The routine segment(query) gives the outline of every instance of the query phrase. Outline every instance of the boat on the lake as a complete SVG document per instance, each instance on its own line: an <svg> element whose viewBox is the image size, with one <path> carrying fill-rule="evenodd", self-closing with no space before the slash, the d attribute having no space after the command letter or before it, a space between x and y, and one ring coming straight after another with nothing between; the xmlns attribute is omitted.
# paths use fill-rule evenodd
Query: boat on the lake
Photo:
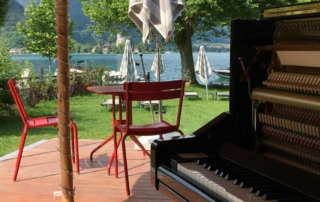
<svg viewBox="0 0 320 202"><path fill-rule="evenodd" d="M74 65L70 67L70 72L82 73L85 66L85 61L77 61ZM92 70L94 69L90 66L86 67L90 70Z"/></svg>
<svg viewBox="0 0 320 202"><path fill-rule="evenodd" d="M228 78L229 80L230 76L230 68L226 68L228 69L221 69L213 70L213 72L219 76L224 78Z"/></svg>

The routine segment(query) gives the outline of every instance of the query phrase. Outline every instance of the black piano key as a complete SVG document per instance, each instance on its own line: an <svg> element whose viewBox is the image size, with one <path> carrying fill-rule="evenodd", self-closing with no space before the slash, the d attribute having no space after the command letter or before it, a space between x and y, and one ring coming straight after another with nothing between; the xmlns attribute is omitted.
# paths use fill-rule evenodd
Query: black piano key
<svg viewBox="0 0 320 202"><path fill-rule="evenodd" d="M207 169L209 171L214 171L219 168L221 167L221 165L214 163L210 163L212 164L207 164L206 168L205 165L203 167Z"/></svg>
<svg viewBox="0 0 320 202"><path fill-rule="evenodd" d="M222 162L222 161L221 157L215 155L213 156L212 156L204 158L198 158L200 159L196 160L196 164L198 165L202 165L206 163L210 163L221 164Z"/></svg>
<svg viewBox="0 0 320 202"><path fill-rule="evenodd" d="M222 171L219 176L223 178L226 178L224 177L228 174L227 173L226 171Z"/></svg>
<svg viewBox="0 0 320 202"><path fill-rule="evenodd" d="M288 192L272 193L267 193L262 196L262 199L265 200L273 200L283 198L294 197L294 196L298 197L301 196L301 193L289 191Z"/></svg>
<svg viewBox="0 0 320 202"><path fill-rule="evenodd" d="M216 164L212 163L207 162L203 164L203 168L207 169L210 165L214 165Z"/></svg>
<svg viewBox="0 0 320 202"><path fill-rule="evenodd" d="M238 166L239 165L231 165L233 166L228 166L225 168L218 169L220 170L215 173L218 174L220 177L225 178L226 176L227 175L232 173L243 172L247 172L247 170L243 168Z"/></svg>
<svg viewBox="0 0 320 202"><path fill-rule="evenodd" d="M267 189L260 189L255 192L255 195L259 197L262 197L266 192L270 192L274 191L274 190L270 188L265 188Z"/></svg>
<svg viewBox="0 0 320 202"><path fill-rule="evenodd" d="M234 172L226 174L225 179L228 180L233 180L237 178L246 176L250 176L252 177L257 176L255 173L247 171L242 171L244 172L240 171L242 172Z"/></svg>
<svg viewBox="0 0 320 202"><path fill-rule="evenodd" d="M225 178L223 179L228 180L233 180L237 177L234 175L230 174L226 174Z"/></svg>
<svg viewBox="0 0 320 202"><path fill-rule="evenodd" d="M209 165L207 168L208 171L213 171L217 169L217 168L218 167Z"/></svg>
<svg viewBox="0 0 320 202"><path fill-rule="evenodd" d="M314 202L319 200L316 200L307 196L290 196L285 198L279 199L277 199L276 202Z"/></svg>
<svg viewBox="0 0 320 202"><path fill-rule="evenodd" d="M215 174L218 175L220 175L221 171L222 173L222 168L219 168L215 170Z"/></svg>
<svg viewBox="0 0 320 202"><path fill-rule="evenodd" d="M228 163L229 162L224 162L219 164L219 163L216 162L211 164L207 167L208 172L209 171L215 171L215 174L219 175L223 170L235 170L239 169L239 166L235 165L235 164L230 162ZM243 168L242 169L243 171Z"/></svg>
<svg viewBox="0 0 320 202"><path fill-rule="evenodd" d="M266 189L270 188L270 184L263 184L261 185L257 185L250 187L248 191L250 192L248 193L255 193L260 189ZM274 184L273 186L272 184L272 188L277 189L277 188L281 188L282 187L283 189L283 185L278 184Z"/></svg>
<svg viewBox="0 0 320 202"><path fill-rule="evenodd" d="M207 162L208 162L208 159L198 159L196 162L197 165L202 165Z"/></svg>
<svg viewBox="0 0 320 202"><path fill-rule="evenodd" d="M311 198L307 196L288 196L288 197L280 199L277 199L276 202L313 202L317 200Z"/></svg>
<svg viewBox="0 0 320 202"><path fill-rule="evenodd" d="M244 174L242 175L235 175L235 178L233 182L236 185L240 185L242 181L243 182L246 181L250 181L258 179L262 180L260 181L266 180L266 178L263 178L259 176L257 176L253 174Z"/></svg>
<svg viewBox="0 0 320 202"><path fill-rule="evenodd" d="M288 187L284 187L278 188L268 187L270 188L256 190L258 191L255 193L256 196L261 197L266 194L270 194L272 193L274 194L279 193L287 193L289 191L293 192L291 191L293 190Z"/></svg>
<svg viewBox="0 0 320 202"><path fill-rule="evenodd" d="M249 187L262 185L269 184L271 188L273 184L274 185L276 183L269 181L271 180L261 180L257 181L253 180L254 181L244 181L239 184L240 187L243 188L249 188Z"/></svg>

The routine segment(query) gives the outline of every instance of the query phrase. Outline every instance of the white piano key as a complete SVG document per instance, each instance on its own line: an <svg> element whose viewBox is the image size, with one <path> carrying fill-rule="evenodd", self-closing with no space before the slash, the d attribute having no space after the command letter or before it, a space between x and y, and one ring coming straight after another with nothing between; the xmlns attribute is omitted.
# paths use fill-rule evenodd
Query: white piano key
<svg viewBox="0 0 320 202"><path fill-rule="evenodd" d="M233 180L226 180L217 175L213 171L209 171L196 164L194 162L190 163L180 163L181 167L183 171L181 172L187 172L184 170L189 170L188 174L188 178L193 181L206 188L217 195L231 202L260 202L265 201L260 197L256 197L255 195L248 192L249 188L241 188L238 186L233 184Z"/></svg>

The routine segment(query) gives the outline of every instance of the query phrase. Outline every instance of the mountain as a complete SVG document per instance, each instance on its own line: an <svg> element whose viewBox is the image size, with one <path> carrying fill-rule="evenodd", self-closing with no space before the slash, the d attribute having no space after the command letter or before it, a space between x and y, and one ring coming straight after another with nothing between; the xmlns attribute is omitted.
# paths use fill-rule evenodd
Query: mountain
<svg viewBox="0 0 320 202"><path fill-rule="evenodd" d="M7 39L10 45L10 47L14 47L16 48L23 47L23 36L19 34L16 27L16 23L19 21L24 20L24 7L14 0L12 0L8 3L10 7L6 17L6 21L3 27L0 28L1 32L0 33L0 37L5 38Z"/></svg>
<svg viewBox="0 0 320 202"><path fill-rule="evenodd" d="M1 31L0 36L8 39L11 48L16 48L23 47L23 36L19 34L16 27L16 23L24 20L25 18L24 14L24 9L31 0L10 0L9 4L10 6L9 11L6 18L6 22L4 27L0 28ZM106 34L100 37L96 36L93 32L87 29L87 24L91 23L89 18L83 14L81 1L76 0L69 0L70 7L69 8L70 19L75 21L76 27L75 27L73 39L75 39L78 43L85 44L96 45L100 39L101 40L106 41L109 34Z"/></svg>
<svg viewBox="0 0 320 202"><path fill-rule="evenodd" d="M69 10L70 18L76 21L76 30L81 30L86 29L86 24L88 24L90 23L90 19L86 16L83 13L82 9L82 5L80 1L78 0L69 0L69 5L70 3ZM30 0L15 0L25 8L30 2ZM37 4L41 1L37 0Z"/></svg>

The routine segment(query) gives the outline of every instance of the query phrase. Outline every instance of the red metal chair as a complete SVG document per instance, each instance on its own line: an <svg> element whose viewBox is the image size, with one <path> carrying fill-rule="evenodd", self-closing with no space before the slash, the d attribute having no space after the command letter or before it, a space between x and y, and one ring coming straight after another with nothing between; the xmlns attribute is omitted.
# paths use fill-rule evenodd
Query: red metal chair
<svg viewBox="0 0 320 202"><path fill-rule="evenodd" d="M15 169L14 173L13 180L16 181L17 176L23 151L24 146L26 137L27 135L28 128L38 128L43 127L52 126L56 127L58 124L58 118L57 116L53 116L34 118L30 118L27 114L19 94L19 90L16 86L16 84L15 80L11 79L8 82L9 87L21 117L24 124L18 154L16 161ZM79 161L78 140L77 127L75 123L71 120L70 119L70 123L72 132L71 136L72 136L71 140L72 148L72 159L76 164L76 172L79 173Z"/></svg>
<svg viewBox="0 0 320 202"><path fill-rule="evenodd" d="M150 158L150 153L146 151L142 144L138 140L135 136L143 136L160 135L161 138L163 134L174 132L179 132L183 137L183 131L179 130L181 113L183 101L185 81L181 80L174 80L176 81L154 82L145 83L139 82L128 82L124 84L125 93L124 95L124 99L126 102L126 120L127 120L125 124L120 124L121 120L115 124L113 128L114 132L119 131L123 133L122 144L123 158L125 179L127 196L130 196L129 182L126 152L125 139L129 136ZM176 99L178 103L178 108L176 114L176 118L175 123L172 124L168 121L166 121L162 118L160 118L159 122L154 123L154 122L141 125L134 125L134 122L132 114L132 101L159 100L168 100L170 99Z"/></svg>

